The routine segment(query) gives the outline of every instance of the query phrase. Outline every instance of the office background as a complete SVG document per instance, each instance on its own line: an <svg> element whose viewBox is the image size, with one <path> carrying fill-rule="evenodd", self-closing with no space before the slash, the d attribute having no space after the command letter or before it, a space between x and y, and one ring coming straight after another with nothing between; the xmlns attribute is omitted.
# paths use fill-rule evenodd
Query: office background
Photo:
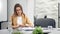
<svg viewBox="0 0 60 34"><path fill-rule="evenodd" d="M28 3L29 6L28 7L30 7L30 9L27 8L27 9L24 8L25 11L27 11L28 14L27 14L32 21L32 22L34 22L33 18L34 19L33 16L35 16L36 18L44 18L45 15L47 15L47 18L53 18L56 21L56 27L58 27L58 0L29 0L30 3L27 2L28 0L24 0L25 1L21 0L21 1L23 1L22 3L24 5L24 7L27 7L26 5L27 5L27 3ZM14 5L14 3L16 3L16 2L20 2L20 0L18 0L16 1L16 0L8 0L8 20L9 20L9 18L13 12L13 7L12 4ZM3 22L1 26L2 26L2 29L4 29L7 28L9 21L8 22L4 22L4 23ZM32 18L30 17L32 15ZM29 10L27 11L27 9ZM11 3L13 3L11 4ZM26 3L24 4L24 3ZM30 11L28 12L28 11ZM31 3L31 4L30 4ZM26 4L26 5L25 4ZM10 7L11 6L11 7ZM12 8L12 9L11 8Z"/></svg>

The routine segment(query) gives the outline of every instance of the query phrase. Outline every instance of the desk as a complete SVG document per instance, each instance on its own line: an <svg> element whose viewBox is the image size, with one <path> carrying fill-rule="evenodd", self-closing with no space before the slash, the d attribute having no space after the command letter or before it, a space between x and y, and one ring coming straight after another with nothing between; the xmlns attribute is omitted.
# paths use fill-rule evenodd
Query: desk
<svg viewBox="0 0 60 34"><path fill-rule="evenodd" d="M35 28L28 27L27 29L26 27L21 29L23 33L26 34L24 33L28 34L26 33L27 31L28 33L29 34L29 33L32 34L32 33ZM51 32L48 28L42 28L44 34L47 34ZM20 28L18 28L19 29L20 31Z"/></svg>
<svg viewBox="0 0 60 34"><path fill-rule="evenodd" d="M54 29L50 31L52 32L48 34L60 34L60 28L54 28Z"/></svg>
<svg viewBox="0 0 60 34"><path fill-rule="evenodd" d="M50 30L52 31L47 30L43 30L44 33L55 34L60 34L60 30L59 32L58 29L54 28L56 29ZM1 31L0 29L0 34L10 34L8 30L9 29L2 29ZM32 31L20 31L23 32L25 34L32 34Z"/></svg>
<svg viewBox="0 0 60 34"><path fill-rule="evenodd" d="M33 31L20 31L24 34L32 34ZM48 30L43 30L44 34L47 34L51 32Z"/></svg>

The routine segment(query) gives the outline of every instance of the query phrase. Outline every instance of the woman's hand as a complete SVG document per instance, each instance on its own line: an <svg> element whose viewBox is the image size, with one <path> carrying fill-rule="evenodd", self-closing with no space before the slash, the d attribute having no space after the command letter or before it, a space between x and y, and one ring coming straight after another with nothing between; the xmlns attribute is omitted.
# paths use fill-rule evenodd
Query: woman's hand
<svg viewBox="0 0 60 34"><path fill-rule="evenodd" d="M30 27L27 23L25 26L26 27Z"/></svg>
<svg viewBox="0 0 60 34"><path fill-rule="evenodd" d="M30 24L22 25L24 24L19 24L19 27L34 27L29 25Z"/></svg>
<svg viewBox="0 0 60 34"><path fill-rule="evenodd" d="M25 27L25 25L21 24L19 24L19 27Z"/></svg>
<svg viewBox="0 0 60 34"><path fill-rule="evenodd" d="M12 26L13 29L16 29L20 26Z"/></svg>
<svg viewBox="0 0 60 34"><path fill-rule="evenodd" d="M26 24L25 27L35 27L32 25Z"/></svg>

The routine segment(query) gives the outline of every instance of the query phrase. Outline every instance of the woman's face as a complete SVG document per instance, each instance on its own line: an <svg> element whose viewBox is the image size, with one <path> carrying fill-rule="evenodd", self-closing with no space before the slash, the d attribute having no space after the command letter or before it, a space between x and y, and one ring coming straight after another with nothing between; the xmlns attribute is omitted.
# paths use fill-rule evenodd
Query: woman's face
<svg viewBox="0 0 60 34"><path fill-rule="evenodd" d="M22 11L20 7L16 7L16 11L18 15L21 15Z"/></svg>

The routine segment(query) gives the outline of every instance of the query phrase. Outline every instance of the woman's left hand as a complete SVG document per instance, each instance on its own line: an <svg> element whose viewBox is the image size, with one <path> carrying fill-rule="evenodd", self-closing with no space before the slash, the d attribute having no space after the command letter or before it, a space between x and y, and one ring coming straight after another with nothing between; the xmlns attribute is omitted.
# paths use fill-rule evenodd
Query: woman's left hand
<svg viewBox="0 0 60 34"><path fill-rule="evenodd" d="M24 27L24 25L22 24L20 24L19 27Z"/></svg>

